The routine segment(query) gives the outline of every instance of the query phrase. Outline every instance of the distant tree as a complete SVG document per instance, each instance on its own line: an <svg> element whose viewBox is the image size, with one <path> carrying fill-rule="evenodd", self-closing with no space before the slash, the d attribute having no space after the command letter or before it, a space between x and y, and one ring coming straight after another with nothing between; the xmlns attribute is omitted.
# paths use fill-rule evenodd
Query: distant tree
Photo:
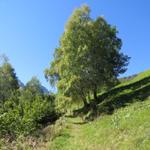
<svg viewBox="0 0 150 150"><path fill-rule="evenodd" d="M34 76L33 76L30 81L27 82L26 87L27 88L31 89L30 88L33 90L37 91L42 92L41 89L41 84L38 78Z"/></svg>
<svg viewBox="0 0 150 150"><path fill-rule="evenodd" d="M53 86L57 85L58 93L65 96L70 97L73 101L77 99L82 100L85 105L87 105L87 96L92 94L96 100L98 90L117 81L117 77L120 73L124 73L128 64L129 57L125 55L120 51L122 44L121 39L117 37L117 32L116 28L107 23L103 17L99 17L94 21L90 16L90 11L89 7L84 5L80 8L76 9L68 21L66 25L65 31L60 39L60 43L59 47L55 50L54 59L51 64L50 68L45 70L45 76L50 82Z"/></svg>
<svg viewBox="0 0 150 150"><path fill-rule="evenodd" d="M1 102L9 98L13 91L17 90L19 87L18 80L14 69L8 61L8 60L5 56L1 56L1 60L2 60L0 67L0 100Z"/></svg>
<svg viewBox="0 0 150 150"><path fill-rule="evenodd" d="M31 92L29 93L33 96L39 95L43 95L44 93L43 89L42 91L42 86L38 78L34 76L33 76L30 81L26 82L28 83L26 84L24 89L26 90L24 91Z"/></svg>

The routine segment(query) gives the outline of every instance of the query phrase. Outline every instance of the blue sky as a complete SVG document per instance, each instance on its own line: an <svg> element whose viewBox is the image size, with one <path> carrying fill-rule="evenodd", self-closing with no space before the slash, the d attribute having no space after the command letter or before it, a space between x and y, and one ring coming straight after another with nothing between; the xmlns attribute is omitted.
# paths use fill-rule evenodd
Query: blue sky
<svg viewBox="0 0 150 150"><path fill-rule="evenodd" d="M118 28L119 32L118 36L123 40L123 44L122 51L132 57L128 70L123 76L134 74L145 70L150 68L150 24L150 1L148 0L81 0L23 0L0 0L0 54L5 53L9 58L11 63L15 69L18 77L25 83L30 80L33 75L37 76L41 80L42 84L50 89L48 84L45 79L43 72L45 68L49 66L50 61L52 60L53 56L54 49L58 46L59 39L64 30L64 25L74 9L84 4L90 5L91 11L91 15L94 19L95 17L103 15L110 24L114 25Z"/></svg>

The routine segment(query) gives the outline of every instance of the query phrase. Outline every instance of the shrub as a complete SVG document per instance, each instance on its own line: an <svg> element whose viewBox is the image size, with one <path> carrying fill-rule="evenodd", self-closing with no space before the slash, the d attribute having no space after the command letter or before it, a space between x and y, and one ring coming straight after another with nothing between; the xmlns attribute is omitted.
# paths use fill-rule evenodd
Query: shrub
<svg viewBox="0 0 150 150"><path fill-rule="evenodd" d="M0 111L1 115L0 116L0 138L3 137L10 136L8 137L14 138L20 135L25 135L25 136L32 133L39 128L40 128L46 123L49 121L53 121L57 116L55 112L54 97L46 95L38 95L33 98L32 101L25 99L20 95L20 96L15 98L19 100L15 100L13 101L10 97L10 100L5 101L5 103L1 106Z"/></svg>

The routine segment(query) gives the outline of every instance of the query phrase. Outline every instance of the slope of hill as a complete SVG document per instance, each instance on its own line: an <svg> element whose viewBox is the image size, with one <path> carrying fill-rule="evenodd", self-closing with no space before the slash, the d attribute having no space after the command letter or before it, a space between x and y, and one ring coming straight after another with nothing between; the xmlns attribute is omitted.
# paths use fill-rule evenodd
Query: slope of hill
<svg viewBox="0 0 150 150"><path fill-rule="evenodd" d="M127 81L122 83L117 86L118 87L126 85L133 83L134 83L143 79L149 78L150 76L150 69L148 70L147 70L138 74L134 75L133 79L132 77L131 80L127 80Z"/></svg>
<svg viewBox="0 0 150 150"><path fill-rule="evenodd" d="M0 141L0 148L2 144L8 146L4 149L8 149L13 146L23 150L62 150L150 150L150 70L144 72L139 74L135 77L131 79L121 83L115 87L106 92L99 94L98 99L91 102L87 108L82 108L75 111L78 116L62 116L54 125L50 125L46 127L41 131L37 133L40 138L34 139L35 138L20 139L14 143L10 145L7 143L3 144L3 141Z"/></svg>
<svg viewBox="0 0 150 150"><path fill-rule="evenodd" d="M130 76L119 78L120 83L121 82L125 82L131 80L137 76L137 74L135 74Z"/></svg>
<svg viewBox="0 0 150 150"><path fill-rule="evenodd" d="M88 108L88 110L83 108L77 111L80 115L84 112L87 118L97 116L97 119L91 122L85 122L78 117L72 118L66 118L66 123L65 127L62 131L49 145L50 149L55 150L117 150L150 150L150 70L144 72L139 74L131 80L126 81L115 87L109 91L99 95L99 97L96 103L91 103Z"/></svg>
<svg viewBox="0 0 150 150"><path fill-rule="evenodd" d="M81 119L77 118L67 118L66 123L66 128L62 131L60 135L55 138L50 145L51 150L149 150L150 148L150 98L143 102L138 102L125 108L121 108L120 110L115 111L113 115L106 115L92 122L86 123L84 124Z"/></svg>
<svg viewBox="0 0 150 150"><path fill-rule="evenodd" d="M104 113L110 114L115 110L121 107L123 107L127 105L128 103L132 103L136 101L142 101L146 99L150 94L150 70L148 70L139 74L134 78L133 79L126 82L124 82L111 89L110 90L99 95L98 99L95 101L91 102L90 106L89 104L88 112L90 116L98 116ZM88 111L83 108L83 110L81 109L79 112L84 110L85 110L85 114Z"/></svg>

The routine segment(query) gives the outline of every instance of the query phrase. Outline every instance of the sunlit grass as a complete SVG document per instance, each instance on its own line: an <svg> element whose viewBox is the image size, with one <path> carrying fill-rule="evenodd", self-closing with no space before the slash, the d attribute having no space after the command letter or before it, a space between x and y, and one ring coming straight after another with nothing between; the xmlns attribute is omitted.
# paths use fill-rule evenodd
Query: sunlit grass
<svg viewBox="0 0 150 150"><path fill-rule="evenodd" d="M114 115L109 115L101 117L95 121L85 124L80 124L81 120L77 118L71 119L70 118L67 120L70 127L69 129L65 129L63 134L56 138L52 143L52 150L110 150L131 150L149 150L150 148L150 99L147 100L143 102L138 102L125 108L120 109L113 114Z"/></svg>
<svg viewBox="0 0 150 150"><path fill-rule="evenodd" d="M117 87L119 87L123 86L134 83L145 78L150 76L150 69L148 70L143 72L138 74L138 75L131 80L126 81L116 86Z"/></svg>
<svg viewBox="0 0 150 150"><path fill-rule="evenodd" d="M98 104L99 109L102 109L104 105L115 104L119 99L120 103L122 100L119 98L126 98L127 95L134 103L126 103L126 107L117 107L120 109L115 109L112 115L101 115L94 121L83 124L81 119L77 118L69 118L66 120L68 128L65 128L64 133L55 139L50 143L50 148L53 150L149 150L150 148L150 97L145 100L139 99L135 99L134 93L136 93L144 88L148 89L150 84L149 80L150 74L150 69L138 75L133 79L117 85L114 89L117 89L117 91L110 91L109 95L104 102ZM146 93L140 93L141 95ZM121 96L124 95L124 97Z"/></svg>

